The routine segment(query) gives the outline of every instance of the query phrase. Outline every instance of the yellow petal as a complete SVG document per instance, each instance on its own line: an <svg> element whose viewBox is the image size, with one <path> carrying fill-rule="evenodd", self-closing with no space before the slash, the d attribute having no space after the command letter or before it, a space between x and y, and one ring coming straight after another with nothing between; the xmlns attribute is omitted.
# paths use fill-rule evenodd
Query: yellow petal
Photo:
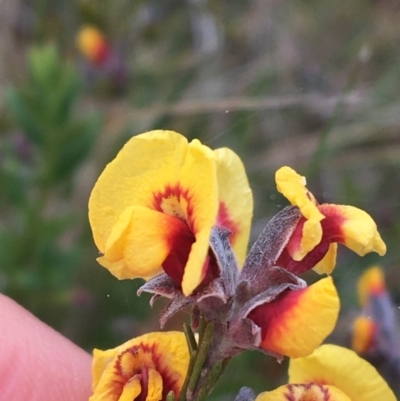
<svg viewBox="0 0 400 401"><path fill-rule="evenodd" d="M124 385L123 390L119 398L118 397L118 401L131 401L136 399L140 394L142 389L141 388L139 377L136 379L128 382ZM106 399L103 401L107 401Z"/></svg>
<svg viewBox="0 0 400 401"><path fill-rule="evenodd" d="M93 369L93 395L90 401L122 401L122 396L127 397L136 394L133 399L141 392L140 377L144 368L149 373L148 390L149 401L158 396L165 386L170 386L164 389L167 393L172 390L178 395L182 386L188 367L189 355L184 334L180 332L165 332L161 333L150 333L131 340L113 349L104 351L94 350Z"/></svg>
<svg viewBox="0 0 400 401"><path fill-rule="evenodd" d="M206 229L196 235L196 241L193 243L185 269L181 285L182 287L182 291L185 296L189 296L193 291L199 285L206 274L206 271L204 269L204 265L209 248L210 234L212 230Z"/></svg>
<svg viewBox="0 0 400 401"><path fill-rule="evenodd" d="M163 386L163 381L162 377L159 372L153 369L149 369L148 393L146 399L146 401L157 401L162 400ZM126 401L131 401L135 399L133 397L132 399Z"/></svg>
<svg viewBox="0 0 400 401"><path fill-rule="evenodd" d="M312 382L332 385L344 392L352 401L396 401L395 396L386 383L378 373L374 367L364 360L357 356L356 352L334 345L324 345L315 350L313 354L307 357L291 360L289 368L289 382L296 383L303 383Z"/></svg>
<svg viewBox="0 0 400 401"><path fill-rule="evenodd" d="M365 271L362 275L358 282L357 288L358 290L358 296L359 302L362 307L366 306L368 300L371 295L377 295L382 293L385 289L385 282L384 273L382 269L378 266L373 266Z"/></svg>
<svg viewBox="0 0 400 401"><path fill-rule="evenodd" d="M292 169L290 167L284 166L277 171L275 176L277 188L291 203L299 208L302 214L307 220L304 224L300 249L293 255L291 255L294 260L298 261L304 258L305 255L312 250L315 246L319 244L322 238L322 229L320 221L324 219L324 215L318 210L314 196L307 190L305 177L299 175Z"/></svg>
<svg viewBox="0 0 400 401"><path fill-rule="evenodd" d="M187 218L190 227L196 238L195 242L192 246L181 284L183 293L187 296L191 294L196 287L200 284L205 274L203 270L204 263L209 249L209 242L212 226L216 223L216 219L218 208L218 193L216 173L216 166L213 152L197 140L194 140L189 144L187 157L181 172L180 181L180 185L184 188L188 188L188 194L186 199L190 199L190 203L181 204Z"/></svg>
<svg viewBox="0 0 400 401"><path fill-rule="evenodd" d="M239 265L242 265L246 256L253 210L253 199L251 191L242 161L234 152L227 148L221 148L214 151L217 165L217 173L219 204L218 223L230 229L232 233L230 240L235 252Z"/></svg>
<svg viewBox="0 0 400 401"><path fill-rule="evenodd" d="M362 210L352 206L342 205L323 204L319 206L322 213L336 226L335 229L339 237L336 242L340 242L361 256L373 251L382 256L386 253L386 246L379 234L376 224L369 214Z"/></svg>
<svg viewBox="0 0 400 401"><path fill-rule="evenodd" d="M106 243L104 257L99 259L100 263L110 270L111 273L120 279L130 279L139 277L148 278L160 273L162 271L161 266L168 255L171 249L176 243L175 238L179 238L180 233L185 233L188 229L185 223L179 219L141 206L133 206L126 209L122 214L114 226Z"/></svg>
<svg viewBox="0 0 400 401"><path fill-rule="evenodd" d="M305 384L290 384L282 386L273 391L260 393L257 397L255 401L308 401L352 401L349 397L340 390L332 386L309 383Z"/></svg>
<svg viewBox="0 0 400 401"><path fill-rule="evenodd" d="M218 208L218 191L216 173L216 166L214 154L209 148L203 145L197 140L193 140L188 147L188 152L180 174L180 186L189 192L185 198L191 202L181 205L195 233L207 227L214 225Z"/></svg>
<svg viewBox="0 0 400 401"><path fill-rule="evenodd" d="M107 240L114 226L124 211L129 207L136 205L154 209L155 194L163 193L168 186L173 187L177 185L181 168L185 161L188 147L187 140L181 135L171 131L163 131L159 130L138 135L130 139L121 150L113 161L108 164L98 179L94 187L89 200L89 218L95 242L100 251L104 253Z"/></svg>
<svg viewBox="0 0 400 401"><path fill-rule="evenodd" d="M331 243L329 247L328 251L322 260L316 264L313 268L313 270L319 274L331 274L336 265L337 247L337 243Z"/></svg>
<svg viewBox="0 0 400 401"><path fill-rule="evenodd" d="M336 323L340 306L338 295L331 276L320 280L314 284L304 289L294 291L288 290L275 300L270 303L265 305L265 324L266 330L262 332L263 338L261 346L267 350L280 354L286 355L294 358L307 355L313 352L332 331ZM248 317L251 318L251 312Z"/></svg>

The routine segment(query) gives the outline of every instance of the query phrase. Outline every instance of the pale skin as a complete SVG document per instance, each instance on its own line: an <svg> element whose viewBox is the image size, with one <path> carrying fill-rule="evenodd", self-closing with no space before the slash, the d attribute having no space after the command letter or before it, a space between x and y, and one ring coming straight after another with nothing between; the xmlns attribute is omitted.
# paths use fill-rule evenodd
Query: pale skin
<svg viewBox="0 0 400 401"><path fill-rule="evenodd" d="M91 394L91 356L58 333L40 321L27 311L10 299L0 294L0 398L9 401L87 401Z"/></svg>

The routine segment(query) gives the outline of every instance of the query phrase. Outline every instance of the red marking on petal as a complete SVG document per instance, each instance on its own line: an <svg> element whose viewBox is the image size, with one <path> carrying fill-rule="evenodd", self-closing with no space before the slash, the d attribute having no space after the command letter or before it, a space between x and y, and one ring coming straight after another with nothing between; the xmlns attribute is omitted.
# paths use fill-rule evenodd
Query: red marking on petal
<svg viewBox="0 0 400 401"><path fill-rule="evenodd" d="M323 239L328 240L332 243L332 242L345 243L345 237L342 228L343 223L348 219L345 217L335 205L323 204L318 206L319 211L326 217L321 221L321 225L323 230Z"/></svg>
<svg viewBox="0 0 400 401"><path fill-rule="evenodd" d="M321 222L322 231L323 231L321 242L300 261L296 261L289 255L294 253L294 251L300 248L304 224L306 220L304 217L301 218L292 235L289 241L276 263L278 266L282 267L295 274L300 274L313 268L317 263L321 261L328 251L330 243L345 243L345 237L342 228L342 224L346 219L334 205L322 204L324 205L318 205L318 210L326 217Z"/></svg>
<svg viewBox="0 0 400 401"><path fill-rule="evenodd" d="M185 199L187 204L186 213L186 218L183 217L183 210L182 213L173 214L174 217L177 217L186 222L191 231L195 233L197 232L193 216L194 211L193 198L188 189L182 188L179 184L173 185L175 186L166 185L163 191L153 194L153 200L152 204L155 210L164 213L162 206L163 201L167 199L175 197L179 203L181 199Z"/></svg>
<svg viewBox="0 0 400 401"><path fill-rule="evenodd" d="M197 290L198 290L207 285L212 281L220 276L220 269L217 262L216 258L214 254L210 249L206 258L206 260L203 266L203 278L201 283L198 287Z"/></svg>
<svg viewBox="0 0 400 401"><path fill-rule="evenodd" d="M231 218L228 207L226 206L224 202L220 202L217 217L216 225L224 227L230 230L231 234L229 239L232 244L235 240L236 235L240 232L239 225Z"/></svg>
<svg viewBox="0 0 400 401"><path fill-rule="evenodd" d="M287 386L289 393L285 393L285 398L289 401L330 401L331 399L328 388L324 387L319 383L311 382L313 383L297 384L288 384ZM299 388L304 389L305 393L301 397L300 399L296 397L295 391ZM314 388L318 388L322 393L323 399L320 398L318 393L308 392Z"/></svg>
<svg viewBox="0 0 400 401"><path fill-rule="evenodd" d="M185 268L191 249L192 245L195 241L195 237L191 222L191 217L193 212L193 208L191 198L188 193L188 190L184 190L179 184L173 186L169 185L165 186L164 190L153 194L153 199L152 204L154 209L164 214L163 201L173 198L177 200L177 205L173 205L170 209L170 215L175 217L173 226L169 226L165 228L165 233L171 252L163 263L162 266L164 270L177 284L181 284ZM179 205L181 198L185 199L187 203L187 219L183 218L184 214ZM174 207L180 209L175 211Z"/></svg>
<svg viewBox="0 0 400 401"><path fill-rule="evenodd" d="M125 384L135 376L140 378L141 394L132 401L145 401L148 395L149 383L149 369L154 369L160 374L163 384L162 399L165 400L168 393L172 390L177 398L181 389L179 385L181 377L177 375L167 356L163 352L158 349L158 343L153 343L152 345L140 343L141 344L130 347L119 355L115 364L115 368L116 378L113 383L115 391L119 396L121 395ZM138 358L137 362L130 372L125 371L121 365L122 359L127 352ZM145 356L150 355L150 358Z"/></svg>
<svg viewBox="0 0 400 401"><path fill-rule="evenodd" d="M286 248L283 250L276 263L276 265L281 267L295 274L300 274L305 272L313 268L317 263L321 261L328 251L329 249L330 241L326 240L323 240L311 251L300 261L295 261L290 255Z"/></svg>
<svg viewBox="0 0 400 401"><path fill-rule="evenodd" d="M302 290L286 290L280 294L271 302L260 305L251 311L248 316L255 324L261 328L263 341L268 338L269 330L277 324L281 325L286 323L282 319L282 311L291 309L299 302L299 298L304 294Z"/></svg>
<svg viewBox="0 0 400 401"><path fill-rule="evenodd" d="M292 385L288 385L288 389L289 393L286 393L285 396L286 400L289 401L299 401L295 399L295 397L293 393L294 389L293 391Z"/></svg>
<svg viewBox="0 0 400 401"><path fill-rule="evenodd" d="M286 248L291 255L295 254L296 252L300 250L301 246L301 242L303 235L303 230L304 224L307 220L303 217L301 217L288 243L287 242Z"/></svg>
<svg viewBox="0 0 400 401"><path fill-rule="evenodd" d="M149 378L148 367L144 366L143 366L141 370L140 380L141 390L140 394L135 399L135 401L146 401L147 396L148 394Z"/></svg>
<svg viewBox="0 0 400 401"><path fill-rule="evenodd" d="M171 251L162 265L164 270L177 284L181 284L185 268L191 249L192 245L195 241L195 236L190 230L188 226L178 219L176 219L176 224L178 229L174 232L174 230L170 230L168 240Z"/></svg>
<svg viewBox="0 0 400 401"><path fill-rule="evenodd" d="M152 353L156 371L161 375L163 382L163 386L162 399L165 400L167 395L170 391L173 391L177 400L181 389L179 385L181 377L176 374L172 365L171 367L170 361L166 358L164 354L158 351L157 345L153 345L154 351Z"/></svg>
<svg viewBox="0 0 400 401"><path fill-rule="evenodd" d="M196 231L193 215L194 209L193 202L188 190L184 189L179 185L172 186L167 185L162 192L154 193L153 204L154 209L162 213L166 213L162 206L164 201L172 198L176 198L177 204L170 204L168 210L173 217L174 224L166 227L166 237L171 251L162 265L164 270L177 284L181 284L186 266L192 246L196 239L195 235ZM214 255L210 250L202 268L204 278L201 285L202 287L220 275L219 268ZM229 216L227 209L221 203L221 222L230 229L238 231ZM181 218L184 216L183 211L174 209L174 207L180 208L179 202L183 197L186 201L187 205L186 213L186 219Z"/></svg>
<svg viewBox="0 0 400 401"><path fill-rule="evenodd" d="M169 198L171 197L175 197L179 200L182 193L181 187L178 184L174 186L168 185L167 184L162 192L158 192L153 194L153 207L157 210L161 212L163 212L162 207L161 207L163 199Z"/></svg>

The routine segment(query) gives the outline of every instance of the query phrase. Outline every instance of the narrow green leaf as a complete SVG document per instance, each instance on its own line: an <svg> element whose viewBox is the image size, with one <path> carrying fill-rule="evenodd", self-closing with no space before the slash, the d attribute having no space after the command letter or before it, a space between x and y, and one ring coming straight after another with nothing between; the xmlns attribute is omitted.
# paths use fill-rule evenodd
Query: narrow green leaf
<svg viewBox="0 0 400 401"><path fill-rule="evenodd" d="M198 356L197 356L196 360L188 387L190 391L194 391L199 379L211 345L213 335L214 327L214 322L209 322L205 328L204 335L201 342L199 342Z"/></svg>
<svg viewBox="0 0 400 401"><path fill-rule="evenodd" d="M189 325L186 323L184 323L183 328L186 338L187 341L190 354L197 350L197 343L193 332Z"/></svg>
<svg viewBox="0 0 400 401"><path fill-rule="evenodd" d="M167 394L166 401L175 401L175 395L173 391L172 390Z"/></svg>
<svg viewBox="0 0 400 401"><path fill-rule="evenodd" d="M179 396L178 401L185 401L186 399L186 394L193 370L197 357L197 351L194 351L191 355L188 368L188 371L183 385Z"/></svg>
<svg viewBox="0 0 400 401"><path fill-rule="evenodd" d="M199 326L198 329L199 339L198 344L201 344L203 340L203 338L205 331L207 323L207 322L203 316L200 316Z"/></svg>

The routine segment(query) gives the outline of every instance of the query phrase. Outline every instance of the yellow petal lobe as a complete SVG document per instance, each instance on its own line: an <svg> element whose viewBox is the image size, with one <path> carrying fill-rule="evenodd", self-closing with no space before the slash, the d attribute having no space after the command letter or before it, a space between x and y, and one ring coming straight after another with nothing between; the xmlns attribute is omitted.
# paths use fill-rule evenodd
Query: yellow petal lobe
<svg viewBox="0 0 400 401"><path fill-rule="evenodd" d="M277 299L271 302L267 307L275 309L273 314L270 309L266 315L268 320L266 332L263 335L261 346L267 350L294 358L307 355L313 352L332 331L336 323L340 306L339 298L331 277L327 277L302 290L288 291L282 295L287 299Z"/></svg>
<svg viewBox="0 0 400 401"><path fill-rule="evenodd" d="M363 256L370 252L376 252L382 257L386 252L386 246L379 234L376 224L369 214L362 210L352 206L344 205L323 204L319 206L320 209L323 214L333 220L333 216L336 216L338 222L336 223L340 228L340 241L349 248L360 256Z"/></svg>
<svg viewBox="0 0 400 401"><path fill-rule="evenodd" d="M149 384L147 398L146 396L146 401L157 401L162 400L163 380L161 374L152 368L149 372Z"/></svg>
<svg viewBox="0 0 400 401"><path fill-rule="evenodd" d="M140 378L138 377L136 378L135 378L131 381L126 383L123 388L122 392L119 398L118 397L118 401L130 401L134 400L140 395L141 391Z"/></svg>
<svg viewBox="0 0 400 401"><path fill-rule="evenodd" d="M114 160L108 164L98 179L92 191L89 201L89 218L95 242L100 251L104 253L106 243L111 231L123 212L129 207L136 205L154 209L154 194L163 193L167 186L173 187L177 184L181 169L186 157L188 146L187 140L183 136L171 131L164 131L158 130L138 135L130 139L119 152Z"/></svg>
<svg viewBox="0 0 400 401"><path fill-rule="evenodd" d="M131 279L139 277L146 278L158 273L162 272L161 266L170 251L172 244L169 239L179 232L184 224L180 220L162 213L140 206L133 206L126 209L121 215L114 226L107 240L103 258L99 259L100 265L104 259L111 262L107 267L113 275L120 279Z"/></svg>
<svg viewBox="0 0 400 401"><path fill-rule="evenodd" d="M300 248L296 253L291 255L294 260L298 261L303 259L306 254L312 250L315 246L319 244L322 238L322 229L320 221L324 219L324 215L318 210L317 203L313 195L307 190L305 177L299 175L292 169L290 167L284 166L277 171L275 177L277 188L289 201L293 205L297 206L300 210L302 214L307 220L304 224Z"/></svg>
<svg viewBox="0 0 400 401"><path fill-rule="evenodd" d="M214 149L214 153L217 166L217 174L219 205L218 221L217 223L230 229L232 233L230 240L236 255L239 265L242 266L247 252L253 209L253 201L252 192L250 188L243 164L239 157L231 150L227 148Z"/></svg>
<svg viewBox="0 0 400 401"><path fill-rule="evenodd" d="M349 397L353 401L375 401L379 400L392 401L396 401L394 394L373 366L358 356L355 352L339 346L330 345L324 345L315 350L313 354L303 358L291 359L289 367L289 382L296 383L306 383L310 382L324 384L329 384L339 389Z"/></svg>
<svg viewBox="0 0 400 401"><path fill-rule="evenodd" d="M203 267L209 248L209 240L211 233L211 229L216 221L218 206L218 191L216 173L216 167L213 152L197 140L193 140L189 145L187 158L181 172L180 183L183 188L191 188L186 199L191 201L182 205L184 212L187 217L188 223L196 238L192 246L181 284L183 293L187 296L191 294L196 287L200 284L205 274Z"/></svg>
<svg viewBox="0 0 400 401"><path fill-rule="evenodd" d="M185 269L181 285L182 287L182 291L185 296L189 296L193 291L201 282L205 276L206 272L204 269L204 265L206 258L208 252L209 246L210 235L211 231L206 229L196 234L196 241L193 243Z"/></svg>
<svg viewBox="0 0 400 401"><path fill-rule="evenodd" d="M327 274L327 275L331 274L336 265L337 249L337 243L331 243L329 247L328 251L322 260L316 264L313 268L313 270L319 274Z"/></svg>

